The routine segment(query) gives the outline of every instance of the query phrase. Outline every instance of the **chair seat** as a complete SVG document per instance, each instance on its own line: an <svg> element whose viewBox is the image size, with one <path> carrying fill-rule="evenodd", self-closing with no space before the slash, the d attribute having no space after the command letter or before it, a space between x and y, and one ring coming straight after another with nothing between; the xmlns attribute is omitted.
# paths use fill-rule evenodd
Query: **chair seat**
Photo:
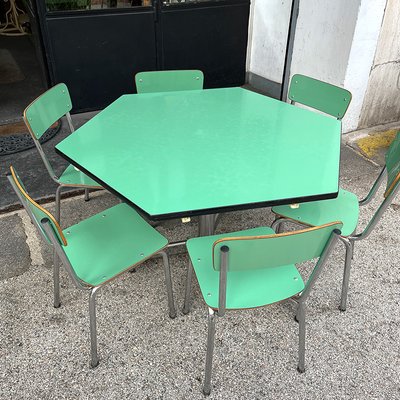
<svg viewBox="0 0 400 400"><path fill-rule="evenodd" d="M59 178L59 182L64 185L68 185L77 187L81 186L86 187L90 187L102 189L102 187L98 183L82 172L72 165L70 164L61 175Z"/></svg>
<svg viewBox="0 0 400 400"><path fill-rule="evenodd" d="M342 230L342 236L349 236L355 231L358 223L359 213L359 204L356 195L343 189L339 189L338 197L334 199L311 202L301 203L298 208L292 208L288 205L272 207L274 213L283 217L292 219L308 225L317 226L322 225L334 221L342 221L343 225Z"/></svg>
<svg viewBox="0 0 400 400"><path fill-rule="evenodd" d="M97 286L110 280L131 267L158 252L167 245L168 240L150 226L138 213L126 204L119 204L66 229L63 232L69 244L64 249L74 270L79 278L90 286Z"/></svg>
<svg viewBox="0 0 400 400"><path fill-rule="evenodd" d="M228 271L227 278L226 309L233 309L253 308L277 302L291 297L301 292L304 288L304 284L301 276L294 264L276 267L252 270ZM222 238L240 236L253 236L274 234L275 233L270 227L261 227L237 232L203 237L195 238L188 240L187 245L188 250L199 284L202 294L207 305L214 309L218 309L219 285L219 271L214 270L212 257L213 253L212 248L213 244L217 239Z"/></svg>

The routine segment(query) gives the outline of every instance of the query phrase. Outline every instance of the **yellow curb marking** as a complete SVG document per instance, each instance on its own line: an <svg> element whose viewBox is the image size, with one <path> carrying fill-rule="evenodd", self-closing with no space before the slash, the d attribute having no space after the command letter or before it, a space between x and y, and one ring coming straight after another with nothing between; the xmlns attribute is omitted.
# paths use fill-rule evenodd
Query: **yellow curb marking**
<svg viewBox="0 0 400 400"><path fill-rule="evenodd" d="M358 140L357 139L357 144L360 149L364 155L370 158L376 154L379 149L384 148L388 148L394 139L398 131L397 129L393 129L388 131L376 133L367 136Z"/></svg>

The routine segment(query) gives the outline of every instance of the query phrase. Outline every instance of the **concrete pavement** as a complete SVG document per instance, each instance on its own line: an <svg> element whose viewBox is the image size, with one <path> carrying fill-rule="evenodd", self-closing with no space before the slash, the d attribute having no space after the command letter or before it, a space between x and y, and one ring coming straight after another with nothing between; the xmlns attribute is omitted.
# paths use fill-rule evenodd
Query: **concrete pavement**
<svg viewBox="0 0 400 400"><path fill-rule="evenodd" d="M171 321L168 316L162 266L159 260L148 261L134 273L127 273L101 291L98 303L98 331L100 366L92 371L89 367L88 295L77 290L63 271L61 292L62 308L54 309L52 305L51 252L45 243L38 238L24 211L0 215L0 398L9 399L202 399L201 388L205 358L207 310L196 283L193 291L192 312L186 316L181 313L186 268L188 260L186 253L176 252L170 258L178 317ZM335 249L308 302L306 352L306 373L300 374L296 371L298 326L293 320L294 307L291 303L278 304L260 309L227 313L226 317L217 320L216 341L211 399L396 399L400 397L399 325L400 321L400 236L399 232L400 200L399 196L385 214L382 221L368 239L356 244L347 311L343 313L338 311L344 252L340 244ZM380 169L345 146L342 151L341 172L342 187L353 191L360 197L366 194ZM88 203L79 196L63 201L63 222L67 226L115 204L115 197L105 192L96 192ZM273 217L269 208L223 214L217 232L225 232L263 225L270 225ZM185 225L176 220L163 223L157 228L172 241L196 235L198 223L195 219ZM376 205L375 201L364 209L360 221L361 227L366 224Z"/></svg>

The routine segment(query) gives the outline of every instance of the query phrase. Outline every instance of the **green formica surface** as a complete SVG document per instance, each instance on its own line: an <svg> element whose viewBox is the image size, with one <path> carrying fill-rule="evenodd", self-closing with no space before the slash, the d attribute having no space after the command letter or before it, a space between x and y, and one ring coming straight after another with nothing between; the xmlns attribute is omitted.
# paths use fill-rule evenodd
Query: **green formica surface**
<svg viewBox="0 0 400 400"><path fill-rule="evenodd" d="M217 89L131 95L123 95L88 122L56 146L57 151L100 183L144 211L155 219L165 218L271 205L313 200L336 196L338 191L341 122L333 118L281 102L241 88Z"/></svg>

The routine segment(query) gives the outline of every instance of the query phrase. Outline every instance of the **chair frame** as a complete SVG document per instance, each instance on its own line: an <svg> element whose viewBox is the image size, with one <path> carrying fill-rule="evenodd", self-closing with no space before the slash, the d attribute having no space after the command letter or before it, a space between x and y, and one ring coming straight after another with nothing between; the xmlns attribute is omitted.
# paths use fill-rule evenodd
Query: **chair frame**
<svg viewBox="0 0 400 400"><path fill-rule="evenodd" d="M355 242L367 238L380 220L382 216L391 203L394 198L397 194L400 188L400 180L394 182L394 185L390 189L382 202L375 212L368 224L366 226L361 232L357 233L357 228L354 233L348 236L339 236L340 241L345 245L345 260L340 302L339 309L342 311L346 311L351 265L354 253L354 248ZM366 197L359 201L359 206L361 207L370 203L374 198L383 181L387 174L387 167L385 166L380 173ZM283 223L288 222L304 226L301 222L293 219L278 215L271 225L271 227L278 232L282 232Z"/></svg>
<svg viewBox="0 0 400 400"><path fill-rule="evenodd" d="M31 219L43 236L41 226L49 239L55 253L53 269L54 297L54 307L58 309L61 305L60 296L60 266L58 259L61 261L73 283L79 290L89 291L89 306L90 328L90 366L93 368L98 367L99 361L97 346L96 298L96 295L100 288L116 278L118 275L97 286L92 286L79 279L74 270L65 252L50 223L51 214L47 211L43 209L50 218L44 218L38 223L27 203L29 201L20 194L20 188L18 188L11 173L6 175L18 197ZM128 267L125 272L141 264L148 259L160 255L163 259L164 270L167 290L169 313L171 319L176 317L176 312L174 304L171 275L168 256L164 248L133 265ZM36 204L32 199L29 200ZM60 233L61 228L58 226Z"/></svg>
<svg viewBox="0 0 400 400"><path fill-rule="evenodd" d="M63 83L56 85L49 89L30 103L25 109L23 114L23 118L28 130L50 176L54 182L58 185L55 196L55 216L56 220L60 223L61 211L61 192L63 188L67 187L80 188L84 188L84 200L88 202L90 198L89 193L89 189L103 189L103 186L91 186L75 184L67 184L60 182L51 165L40 143L40 139L37 138L33 130L28 118L27 113L28 109L37 101L44 95L51 90L53 90L59 86L64 85ZM68 110L64 115L65 116L71 133L75 131L70 113ZM72 110L72 102L70 97L68 91L66 93L69 99L69 109ZM63 115L58 118L60 119Z"/></svg>
<svg viewBox="0 0 400 400"><path fill-rule="evenodd" d="M226 312L226 302L227 272L229 269L229 247L225 245L220 248L219 293L218 309L208 308L208 316L207 323L208 327L205 372L203 387L203 392L207 397L211 392L211 379L213 355L214 350L216 317L223 317ZM305 284L305 288L301 293L281 301L289 300L294 301L297 305L295 320L299 322L299 338L298 363L297 370L302 374L305 370L305 319L306 311L305 302L308 297L328 258L336 242L340 236L340 231L335 228L332 232L309 278ZM187 272L184 304L182 312L187 315L190 310L190 296L193 272L194 269L191 261L189 261ZM268 239L268 237L285 236L300 234L314 228L309 228L302 231L297 231L293 232L262 236L249 236L245 239ZM233 239L240 240L240 238L234 238Z"/></svg>

